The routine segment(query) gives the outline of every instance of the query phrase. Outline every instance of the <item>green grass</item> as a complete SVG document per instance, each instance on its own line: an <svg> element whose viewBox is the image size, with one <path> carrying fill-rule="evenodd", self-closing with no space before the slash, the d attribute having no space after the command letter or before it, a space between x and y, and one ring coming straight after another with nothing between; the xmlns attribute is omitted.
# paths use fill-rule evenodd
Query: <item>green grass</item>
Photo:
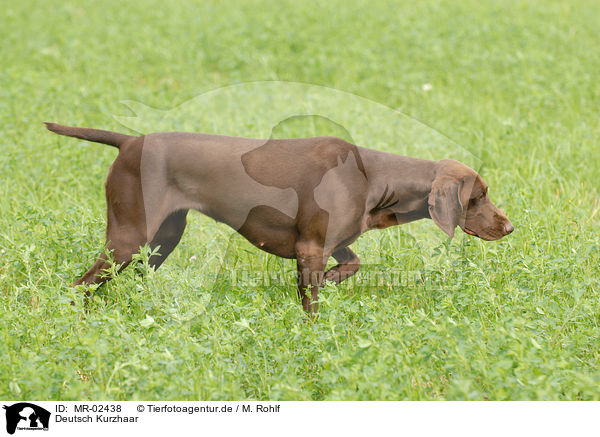
<svg viewBox="0 0 600 437"><path fill-rule="evenodd" d="M2 4L0 96L0 399L330 399L411 399L484 400L600 399L599 151L600 53L597 34L600 6L596 1L429 2L396 4L391 2L307 4L296 2L141 2L53 2L14 2ZM95 295L87 311L69 284L91 265L103 244L105 220L103 180L115 155L114 149L55 136L42 129L42 120L125 131L112 115L130 115L119 102L130 99L168 110L218 86L258 80L288 80L327 86L354 93L398 110L438 130L480 158L492 199L508 213L517 231L499 242L485 242L461 235L449 243L429 220L362 236L353 246L363 261L387 269L405 269L422 275L398 288L387 285L327 287L322 293L321 317L313 322L303 314L294 289L293 263L259 252L224 226L193 213L182 242L161 269L141 277L130 268ZM310 118L279 127L275 134L305 136L344 131ZM285 280L265 284L231 280L231 271L281 274ZM206 112L197 128L224 123L220 113ZM244 135L253 127L232 121L224 134ZM403 151L405 144L371 144L375 148ZM390 128L369 120L370 134Z"/></svg>

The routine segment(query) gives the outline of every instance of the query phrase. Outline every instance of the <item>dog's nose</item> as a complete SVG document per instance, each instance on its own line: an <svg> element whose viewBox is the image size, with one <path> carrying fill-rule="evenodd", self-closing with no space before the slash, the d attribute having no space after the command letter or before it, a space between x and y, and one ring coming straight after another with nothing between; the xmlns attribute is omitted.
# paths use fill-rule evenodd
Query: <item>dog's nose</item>
<svg viewBox="0 0 600 437"><path fill-rule="evenodd" d="M507 235L513 232L514 231L514 227L512 223L510 222L508 222L504 227L505 234Z"/></svg>

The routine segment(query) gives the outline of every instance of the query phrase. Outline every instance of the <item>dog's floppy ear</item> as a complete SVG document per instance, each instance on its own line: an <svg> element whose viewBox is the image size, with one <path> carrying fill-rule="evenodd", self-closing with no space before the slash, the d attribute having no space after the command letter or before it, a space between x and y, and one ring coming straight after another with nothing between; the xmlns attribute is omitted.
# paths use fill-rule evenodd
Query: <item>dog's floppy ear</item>
<svg viewBox="0 0 600 437"><path fill-rule="evenodd" d="M466 188L471 185L462 180L447 176L443 176L435 179L432 185L432 189L429 195L428 202L430 215L434 222L452 239L454 235L455 228L459 223L467 205L469 195Z"/></svg>

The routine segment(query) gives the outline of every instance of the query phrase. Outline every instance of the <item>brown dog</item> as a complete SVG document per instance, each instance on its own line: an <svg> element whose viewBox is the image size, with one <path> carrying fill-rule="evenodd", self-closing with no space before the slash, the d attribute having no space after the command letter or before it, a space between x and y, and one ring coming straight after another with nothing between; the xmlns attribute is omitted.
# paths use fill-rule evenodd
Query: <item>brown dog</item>
<svg viewBox="0 0 600 437"><path fill-rule="evenodd" d="M348 246L367 230L384 228L429 217L451 238L457 225L466 233L488 240L496 240L514 231L511 221L488 199L486 182L474 170L454 160L431 161L405 157L358 147L338 138L327 137L263 140L179 132L157 133L136 137L107 131L46 123L48 129L59 134L115 146L120 151L109 171L106 183L108 218L106 247L112 251L116 263L125 268L139 248L147 243L153 248L159 247L160 255L151 256L150 264L158 268L178 244L185 228L188 209L195 209L232 227L260 249L279 256L297 259L299 290L305 311L317 311L318 288L324 279L340 283L359 269L359 258ZM109 266L105 254L74 284L99 284L109 279L104 272ZM329 256L334 257L340 264L323 273Z"/></svg>

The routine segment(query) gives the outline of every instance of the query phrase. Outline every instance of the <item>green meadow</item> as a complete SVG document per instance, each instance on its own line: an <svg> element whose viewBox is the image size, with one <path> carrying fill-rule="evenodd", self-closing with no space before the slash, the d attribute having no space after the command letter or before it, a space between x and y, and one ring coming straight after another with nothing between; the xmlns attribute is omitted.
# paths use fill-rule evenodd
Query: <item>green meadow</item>
<svg viewBox="0 0 600 437"><path fill-rule="evenodd" d="M1 2L0 22L0 399L66 400L600 400L600 149L600 81L600 3L592 1L437 1L411 2L113 1L33 2ZM337 89L392 108L456 145L437 149L437 155L470 154L490 188L490 197L510 218L517 230L498 242L486 242L459 232L451 241L429 219L366 234L351 246L366 266L354 281L322 289L319 318L307 318L297 297L294 263L261 252L224 225L191 211L183 240L160 269L147 268L147 251L141 251L138 268L128 268L106 286L93 291L87 306L80 291L69 286L93 264L103 247L106 218L103 184L117 150L46 132L43 120L133 133L119 118L135 115L121 103L128 100L163 110L173 109L217 88L257 81L291 81ZM273 127L273 136L358 135L362 146L420 157L418 149L394 139L387 119L357 112L343 127L322 117L298 117ZM263 116L260 109L235 104L235 116L217 109L188 115L184 129L243 136L253 135ZM385 272L402 272L403 281L385 278Z"/></svg>

